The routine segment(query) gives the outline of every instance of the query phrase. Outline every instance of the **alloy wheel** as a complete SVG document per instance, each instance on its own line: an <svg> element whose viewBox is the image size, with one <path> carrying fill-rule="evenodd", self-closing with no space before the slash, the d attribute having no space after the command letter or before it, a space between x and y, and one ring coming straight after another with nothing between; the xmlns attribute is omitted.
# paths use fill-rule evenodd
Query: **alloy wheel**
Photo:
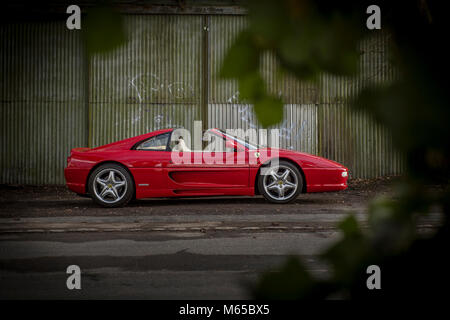
<svg viewBox="0 0 450 320"><path fill-rule="evenodd" d="M289 167L284 165L280 165L280 166L269 169L268 173L263 177L263 186L265 191L268 196L274 200L279 201L287 200L288 199L295 195L298 187L298 179L296 173Z"/></svg>
<svg viewBox="0 0 450 320"><path fill-rule="evenodd" d="M95 176L93 183L93 190L97 198L106 203L111 204L115 203L121 200L125 195L127 191L127 181L124 175L119 171L115 169L109 168L101 171Z"/></svg>

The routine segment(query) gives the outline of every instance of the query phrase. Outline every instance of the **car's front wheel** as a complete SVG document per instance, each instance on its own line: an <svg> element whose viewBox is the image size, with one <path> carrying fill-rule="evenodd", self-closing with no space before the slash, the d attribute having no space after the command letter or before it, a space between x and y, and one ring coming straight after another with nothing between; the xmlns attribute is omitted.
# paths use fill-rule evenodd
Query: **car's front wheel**
<svg viewBox="0 0 450 320"><path fill-rule="evenodd" d="M121 166L116 164L104 164L94 170L90 176L88 183L89 192L93 200L97 203L105 207L118 207L126 205L132 198L134 193L134 185L131 176L127 170Z"/></svg>
<svg viewBox="0 0 450 320"><path fill-rule="evenodd" d="M286 161L279 161L279 164L268 167L261 168L258 183L258 188L260 192L269 202L276 203L287 203L296 199L303 187L302 177L298 169L292 164Z"/></svg>

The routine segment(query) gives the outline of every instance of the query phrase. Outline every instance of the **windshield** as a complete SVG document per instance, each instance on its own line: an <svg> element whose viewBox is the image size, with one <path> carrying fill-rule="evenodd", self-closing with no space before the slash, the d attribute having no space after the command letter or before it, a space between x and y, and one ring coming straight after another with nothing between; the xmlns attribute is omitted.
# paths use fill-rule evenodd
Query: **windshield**
<svg viewBox="0 0 450 320"><path fill-rule="evenodd" d="M216 129L220 132L225 136L236 141L242 145L244 145L247 149L252 150L261 149L259 148L264 148L264 146L249 142L241 139L235 136L230 135L220 129Z"/></svg>

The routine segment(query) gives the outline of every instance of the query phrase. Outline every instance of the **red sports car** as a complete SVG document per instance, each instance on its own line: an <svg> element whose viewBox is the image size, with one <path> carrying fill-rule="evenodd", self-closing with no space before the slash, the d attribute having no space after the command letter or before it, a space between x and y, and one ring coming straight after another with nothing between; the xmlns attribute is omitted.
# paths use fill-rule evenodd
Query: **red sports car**
<svg viewBox="0 0 450 320"><path fill-rule="evenodd" d="M316 156L296 151L262 147L248 142L219 129L210 129L205 133L223 142L224 148L200 149L200 151L191 151L182 136L176 133L176 129L164 129L94 148L72 148L65 170L65 176L68 188L81 195L89 195L97 203L106 207L116 207L125 205L134 198L171 197L234 195L250 196L261 194L271 203L286 203L294 200L300 193L313 192L335 191L347 188L348 169L341 164Z"/></svg>

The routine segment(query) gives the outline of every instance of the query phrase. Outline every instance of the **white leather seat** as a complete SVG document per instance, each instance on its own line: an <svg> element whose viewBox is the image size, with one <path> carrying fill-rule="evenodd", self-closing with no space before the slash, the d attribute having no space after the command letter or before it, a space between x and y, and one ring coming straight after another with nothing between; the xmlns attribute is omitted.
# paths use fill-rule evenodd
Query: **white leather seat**
<svg viewBox="0 0 450 320"><path fill-rule="evenodd" d="M172 151L186 152L190 152L191 151L187 146L184 140L185 139L180 138L179 137L178 142L174 147Z"/></svg>

